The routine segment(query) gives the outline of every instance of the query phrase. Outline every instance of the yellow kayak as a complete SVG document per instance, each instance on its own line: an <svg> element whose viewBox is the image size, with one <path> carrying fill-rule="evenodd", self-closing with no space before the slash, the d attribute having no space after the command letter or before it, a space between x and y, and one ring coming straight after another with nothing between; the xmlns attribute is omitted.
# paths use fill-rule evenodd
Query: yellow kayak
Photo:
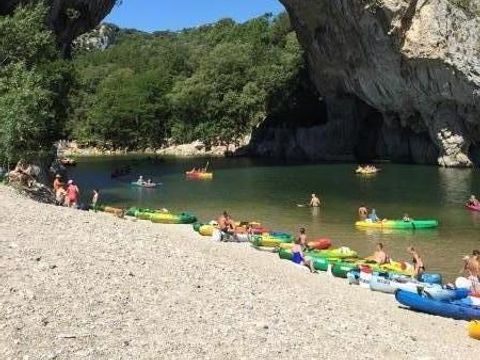
<svg viewBox="0 0 480 360"><path fill-rule="evenodd" d="M469 336L475 339L480 340L480 321L471 321L468 326L468 330Z"/></svg>
<svg viewBox="0 0 480 360"><path fill-rule="evenodd" d="M199 234L203 236L207 236L211 237L212 236L215 229L215 226L208 224L206 225L202 225L199 229Z"/></svg>

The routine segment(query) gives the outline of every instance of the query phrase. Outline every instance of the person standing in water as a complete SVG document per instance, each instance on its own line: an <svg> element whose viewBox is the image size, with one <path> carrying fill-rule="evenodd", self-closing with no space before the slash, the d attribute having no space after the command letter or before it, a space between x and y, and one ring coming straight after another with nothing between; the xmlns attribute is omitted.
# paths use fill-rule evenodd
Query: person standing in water
<svg viewBox="0 0 480 360"><path fill-rule="evenodd" d="M361 221L365 221L367 218L368 214L368 210L366 206L362 204L359 208L358 210L358 214L359 218Z"/></svg>
<svg viewBox="0 0 480 360"><path fill-rule="evenodd" d="M411 246L407 248L407 252L412 256L412 262L414 266L414 276L417 278L422 275L425 271L425 266L423 260L413 246Z"/></svg>
<svg viewBox="0 0 480 360"><path fill-rule="evenodd" d="M309 205L311 207L319 207L321 204L320 200L315 193L312 193L311 198Z"/></svg>

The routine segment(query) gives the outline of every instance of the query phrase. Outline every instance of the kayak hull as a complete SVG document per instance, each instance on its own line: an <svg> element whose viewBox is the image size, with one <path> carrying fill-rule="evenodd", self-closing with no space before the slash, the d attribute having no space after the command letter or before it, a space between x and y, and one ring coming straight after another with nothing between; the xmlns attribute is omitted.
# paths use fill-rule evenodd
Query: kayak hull
<svg viewBox="0 0 480 360"><path fill-rule="evenodd" d="M468 210L480 212L480 206L466 205L465 206Z"/></svg>
<svg viewBox="0 0 480 360"><path fill-rule="evenodd" d="M467 321L480 319L480 307L467 305L462 304L458 302L448 302L431 299L430 298L406 291L399 290L395 292L395 299L403 305L415 310L434 315L461 320L467 320Z"/></svg>
<svg viewBox="0 0 480 360"><path fill-rule="evenodd" d="M202 180L213 179L213 173L192 172L186 172L186 177L189 179L197 179Z"/></svg>
<svg viewBox="0 0 480 360"><path fill-rule="evenodd" d="M192 224L197 221L196 217L190 214L186 213L177 214L165 213L153 213L155 214L150 214L150 219L153 223L170 224Z"/></svg>
<svg viewBox="0 0 480 360"><path fill-rule="evenodd" d="M422 229L435 228L439 225L437 220L415 220L411 221L393 220L387 220L378 222L359 221L354 224L360 228L385 229Z"/></svg>

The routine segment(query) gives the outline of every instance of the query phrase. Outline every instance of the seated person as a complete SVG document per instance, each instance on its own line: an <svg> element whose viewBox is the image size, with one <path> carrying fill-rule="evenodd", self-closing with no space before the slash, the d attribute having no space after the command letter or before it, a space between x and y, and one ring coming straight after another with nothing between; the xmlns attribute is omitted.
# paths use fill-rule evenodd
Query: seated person
<svg viewBox="0 0 480 360"><path fill-rule="evenodd" d="M471 195L467 203L468 206L472 206L476 207L480 206L480 201L477 200L475 196L476 195Z"/></svg>
<svg viewBox="0 0 480 360"><path fill-rule="evenodd" d="M311 259L307 259L304 254L302 248L303 248L301 242L300 238L297 238L296 242L292 249L292 260L294 263L308 267L312 273L315 272L314 265L313 267L313 262Z"/></svg>
<svg viewBox="0 0 480 360"><path fill-rule="evenodd" d="M379 217L377 216L375 208L374 210L373 208L371 212L368 216L368 219L372 222L379 222L381 221Z"/></svg>
<svg viewBox="0 0 480 360"><path fill-rule="evenodd" d="M380 265L385 264L389 262L389 258L385 251L382 243L378 243L375 252L370 256L364 259L367 260L373 261Z"/></svg>
<svg viewBox="0 0 480 360"><path fill-rule="evenodd" d="M413 219L409 217L409 216L406 212L403 216L402 220L405 222L409 222L413 221Z"/></svg>

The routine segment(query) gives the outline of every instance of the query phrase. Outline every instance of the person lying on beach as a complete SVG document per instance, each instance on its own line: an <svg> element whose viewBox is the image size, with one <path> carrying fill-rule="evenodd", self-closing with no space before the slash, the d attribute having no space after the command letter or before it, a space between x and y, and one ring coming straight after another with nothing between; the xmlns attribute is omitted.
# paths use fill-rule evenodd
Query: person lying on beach
<svg viewBox="0 0 480 360"><path fill-rule="evenodd" d="M414 276L417 278L423 273L425 272L425 268L423 260L416 250L415 250L413 246L411 246L407 248L407 252L412 256L412 262L414 266Z"/></svg>
<svg viewBox="0 0 480 360"><path fill-rule="evenodd" d="M315 271L312 260L308 258L306 258L303 252L303 247L302 247L300 238L297 238L295 244L292 248L292 261L297 264L299 265L303 265L309 268L312 273L316 272Z"/></svg>
<svg viewBox="0 0 480 360"><path fill-rule="evenodd" d="M364 259L366 260L373 261L380 265L385 264L389 262L389 258L385 251L384 252L384 247L382 243L378 243L375 251L372 255Z"/></svg>

